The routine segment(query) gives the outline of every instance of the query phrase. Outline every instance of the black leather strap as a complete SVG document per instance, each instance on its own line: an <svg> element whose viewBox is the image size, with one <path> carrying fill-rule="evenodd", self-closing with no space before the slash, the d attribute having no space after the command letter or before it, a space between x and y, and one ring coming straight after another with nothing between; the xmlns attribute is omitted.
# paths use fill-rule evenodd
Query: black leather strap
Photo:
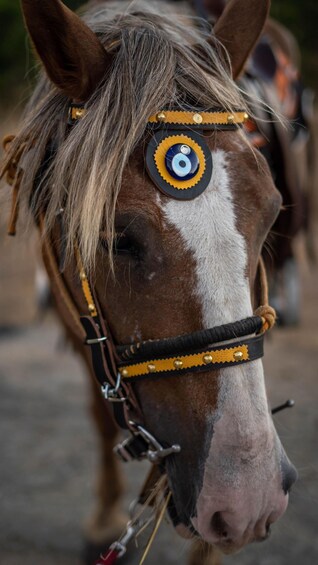
<svg viewBox="0 0 318 565"><path fill-rule="evenodd" d="M234 339L258 333L262 329L263 321L259 316L251 316L251 317L232 323L226 324L176 337L157 340L151 340L132 345L118 346L116 350L122 361L132 361L136 363L146 359L158 358L189 353L193 353L198 349Z"/></svg>
<svg viewBox="0 0 318 565"><path fill-rule="evenodd" d="M110 357L109 350L109 337L102 332L98 318L94 318L89 316L82 316L80 319L87 336L86 343L91 349L92 360L95 376L101 387L102 387L108 384L115 386L117 378L117 374L110 368L113 366L113 361ZM114 416L118 425L123 429L127 429L128 427L125 412L125 408L124 403L113 403Z"/></svg>

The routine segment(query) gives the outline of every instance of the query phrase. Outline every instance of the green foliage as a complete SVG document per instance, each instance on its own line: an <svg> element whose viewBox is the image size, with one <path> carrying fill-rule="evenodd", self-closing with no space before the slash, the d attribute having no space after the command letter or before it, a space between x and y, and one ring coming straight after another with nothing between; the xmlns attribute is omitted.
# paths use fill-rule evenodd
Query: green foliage
<svg viewBox="0 0 318 565"><path fill-rule="evenodd" d="M0 86L1 98L5 98L5 94L11 94L13 89L16 88L23 79L27 65L26 52L26 39L25 32L23 27L19 3L12 0L1 0L0 5L1 36L0 51L0 67L1 71L0 78Z"/></svg>
<svg viewBox="0 0 318 565"><path fill-rule="evenodd" d="M272 16L285 25L295 36L301 48L302 54L302 67L305 83L313 87L318 88L318 36L317 32L318 10L318 4L317 0L272 0Z"/></svg>
<svg viewBox="0 0 318 565"><path fill-rule="evenodd" d="M0 45L0 104L10 104L15 98L28 95L32 88L36 74L34 67L35 63L28 39L25 31L19 0L0 0L0 20L1 24ZM74 10L84 3L80 0L65 0L65 4Z"/></svg>
<svg viewBox="0 0 318 565"><path fill-rule="evenodd" d="M20 7L20 2L16 0L0 0L0 18L1 24L0 47L0 103L11 102L14 97L32 86L34 61L31 49L25 33ZM287 26L295 35L299 42L303 53L303 68L306 83L318 87L318 35L316 29L318 18L318 0L272 0L272 15ZM83 0L64 0L71 9L77 9L83 4Z"/></svg>

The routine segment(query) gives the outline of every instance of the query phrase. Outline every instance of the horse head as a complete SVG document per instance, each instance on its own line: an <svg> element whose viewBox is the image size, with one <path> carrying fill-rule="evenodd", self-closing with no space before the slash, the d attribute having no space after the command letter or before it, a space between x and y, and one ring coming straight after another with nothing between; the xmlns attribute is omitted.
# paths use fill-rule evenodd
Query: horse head
<svg viewBox="0 0 318 565"><path fill-rule="evenodd" d="M63 275L79 312L87 308L77 277L74 247L75 240L115 341L118 345L185 335L251 317L258 300L258 264L262 246L282 204L263 156L252 150L240 127L204 128L200 133L211 175L200 193L190 198L181 188L176 199L161 188L168 173L159 169L158 182L146 172L145 153L157 131L167 134L169 113L176 109L196 117L192 126L172 132L181 142L171 140L169 150L178 145L173 174L177 187L184 177L183 166L191 177L191 154L200 153L201 141L192 135L205 109L227 114L226 126L231 126L238 110L247 110L235 82L263 28L269 9L269 0L233 0L228 3L211 35L189 24L189 17L172 15L171 5L160 3L160 10L136 2L123 9L120 2L115 11L102 2L82 20L57 0L21 0L26 24L50 80L42 79L27 113L24 136L29 138L30 157L25 156L25 193L33 193L35 177L49 141L54 147L54 155L32 201L45 212L47 227L58 255L64 246L67 258ZM262 363L259 358L252 361L182 374L136 380L130 386L141 409L144 425L164 445L179 444L182 451L167 458L164 463L173 497L173 513L180 535L198 534L202 539L227 551L235 550L254 540L267 538L269 526L284 513L296 474L275 431L266 396ZM71 127L66 124L70 102L85 105L85 116ZM56 225L56 212L63 208L64 238ZM157 117L159 129L146 128L151 116Z"/></svg>

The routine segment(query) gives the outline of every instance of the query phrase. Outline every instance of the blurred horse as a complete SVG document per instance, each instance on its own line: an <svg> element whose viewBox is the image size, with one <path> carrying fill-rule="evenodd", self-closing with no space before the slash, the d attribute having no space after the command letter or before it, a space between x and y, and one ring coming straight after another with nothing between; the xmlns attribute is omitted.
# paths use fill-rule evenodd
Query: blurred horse
<svg viewBox="0 0 318 565"><path fill-rule="evenodd" d="M279 323L292 326L300 321L301 301L300 281L297 258L295 254L295 240L301 232L305 234L309 259L315 260L313 229L313 212L315 205L315 182L316 178L313 94L310 90L304 88L301 76L301 54L296 40L289 30L272 19L268 19L261 37L246 65L244 72L239 79L239 83L246 93L255 97L261 103L253 104L254 116L246 125L251 141L262 153L268 161L275 183L283 198L283 208L272 229L264 248L264 256L271 278L271 300L278 313ZM217 21L226 6L226 0L194 0L194 4L198 12L208 20ZM272 110L283 119L283 123L273 114Z"/></svg>

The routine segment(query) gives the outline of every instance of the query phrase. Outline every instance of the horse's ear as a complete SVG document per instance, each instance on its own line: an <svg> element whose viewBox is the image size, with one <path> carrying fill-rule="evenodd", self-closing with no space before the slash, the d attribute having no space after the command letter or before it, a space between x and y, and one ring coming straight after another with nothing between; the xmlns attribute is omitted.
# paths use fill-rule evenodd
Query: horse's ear
<svg viewBox="0 0 318 565"><path fill-rule="evenodd" d="M33 43L50 79L64 94L78 102L85 102L94 91L102 79L111 63L111 57L105 50L97 37L79 17L58 0L21 0L22 8L26 25Z"/></svg>
<svg viewBox="0 0 318 565"><path fill-rule="evenodd" d="M226 4L226 0L203 0L203 4L207 14L212 17L219 18L221 15L224 9Z"/></svg>
<svg viewBox="0 0 318 565"><path fill-rule="evenodd" d="M243 70L245 63L254 47L263 29L268 16L271 2L268 0L230 0L216 24L214 28L214 33L217 38L225 47L229 54L232 66L233 78L237 78Z"/></svg>

